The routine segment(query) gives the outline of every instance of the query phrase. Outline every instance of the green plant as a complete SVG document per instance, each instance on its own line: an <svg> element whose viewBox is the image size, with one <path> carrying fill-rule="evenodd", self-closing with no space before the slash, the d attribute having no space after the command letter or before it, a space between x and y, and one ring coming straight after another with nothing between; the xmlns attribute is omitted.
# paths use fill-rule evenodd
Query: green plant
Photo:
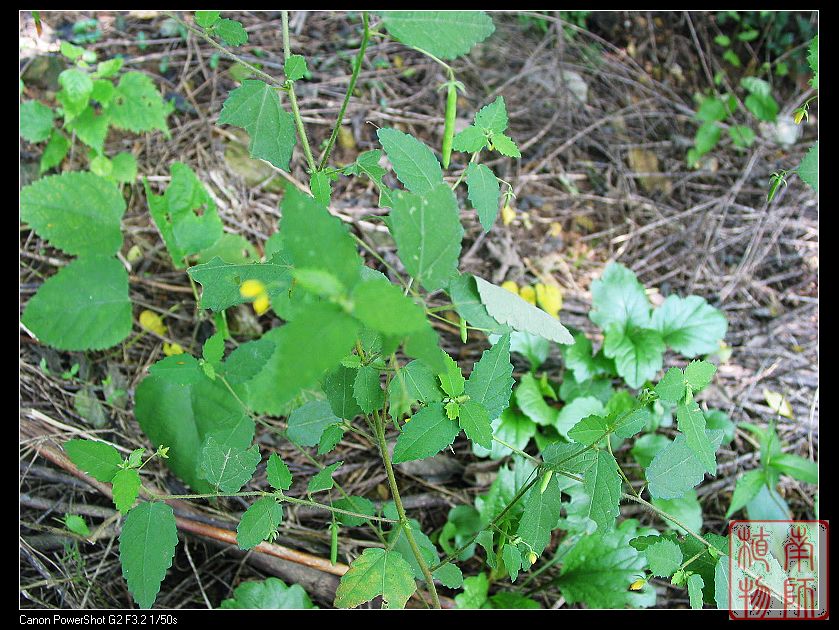
<svg viewBox="0 0 839 630"><path fill-rule="evenodd" d="M279 230L264 243L264 258L257 261L242 239L229 248L212 197L187 165L172 163L170 184L158 195L144 182L149 211L176 268L184 268L200 297L199 308L212 314L215 331L196 354L174 354L154 363L135 390L135 418L156 450L148 458L140 448L124 459L112 445L92 440L69 440L64 449L78 468L112 488L115 505L124 518L119 543L122 570L132 597L142 607L153 606L178 544L176 517L166 501L241 497L254 500L238 521L237 544L246 550L277 537L287 503L330 511L331 558L338 559L341 528L369 527L378 542L353 559L337 590L334 605L353 608L380 596L385 607L403 607L415 593L429 606L440 607L436 584L463 590L459 604L533 607L528 598L516 593L487 594L491 580L532 569L549 547L554 529L569 531L557 579L568 601L598 606L653 605L654 591L642 584L630 591L647 568L688 588L694 606L713 601L715 568L726 561L724 537L698 533L662 501L686 499L707 473L714 474L725 422L702 411L693 397L711 382L715 367L704 360L669 370L653 389L667 346L690 358L715 352L727 328L724 316L701 298L670 296L655 310L631 270L613 263L593 285L592 319L604 332L604 348L595 355L585 335L573 336L558 319L501 287L458 269L463 233L457 190L462 186L484 232L490 229L513 189L480 160L485 156L519 158L502 95L476 112L473 123L450 139L451 185L434 150L420 140L395 128L378 129L380 148L362 153L352 164L330 166L330 157L371 38L393 39L429 57L445 71L448 120L456 71L446 61L465 54L495 31L491 17L484 12L378 12L378 23L361 13L361 40L343 105L319 159L315 159L297 103L295 85L309 74L307 59L291 53L288 12L282 11L285 80L276 80L222 46L244 43L243 31L209 11L195 13L193 26L173 13L169 17L254 73L226 98L217 124L240 127L250 135L249 154L286 170L298 142L308 169L310 194L288 185L282 198ZM22 217L36 233L78 259L44 283L25 311L23 321L44 342L62 349L105 348L121 342L132 326L127 274L115 256L122 244L120 221L125 205L115 186L92 173L70 173L41 180L21 191ZM404 510L394 466L451 449L462 432L477 453L501 447L516 455L474 513L469 535L457 525L435 543ZM394 239L401 270L381 257L373 246L328 211L333 182L342 177L364 177L376 185L385 217L375 217ZM344 462L329 455L348 431L378 450L392 499L377 508L368 498L347 495L339 482ZM277 432L262 416L287 416L282 435L320 470L309 479L297 479L276 452L268 455L264 475L256 474L263 455L253 442L257 422ZM454 310L463 338L480 331L494 340L467 374L442 348L431 322ZM614 458L614 448L662 420L675 407L677 439L645 434L632 447L649 460L640 490ZM283 322L255 340L238 341L227 327L225 311L248 302L260 316L270 310ZM557 398L553 384L533 374L550 341L564 346L569 372L558 393L568 403L557 412L543 398ZM685 532L685 538L667 538L682 556L632 519L617 521L623 500L636 502ZM162 494L143 485L140 470L158 458L192 490L187 495ZM263 605L266 598L306 603L300 594L267 582L238 589L229 605ZM510 441L502 425L510 416L543 426L538 458ZM465 579L456 563L476 543L486 551L490 573ZM524 353L535 368L519 380L511 409L514 383L510 351ZM611 393L610 375L618 375L639 394ZM81 285L109 291L95 311ZM402 189L390 188L380 161L384 152ZM96 219L73 213L82 194ZM362 250L390 275L365 265ZM147 321L143 328L154 331L163 324Z"/></svg>

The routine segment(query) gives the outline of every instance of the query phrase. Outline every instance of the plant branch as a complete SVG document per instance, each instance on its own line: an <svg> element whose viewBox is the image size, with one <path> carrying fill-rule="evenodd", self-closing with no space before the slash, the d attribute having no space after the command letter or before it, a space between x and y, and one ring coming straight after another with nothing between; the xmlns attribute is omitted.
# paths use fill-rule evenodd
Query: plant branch
<svg viewBox="0 0 839 630"><path fill-rule="evenodd" d="M401 528L407 539L425 579L434 607L440 609L441 605L432 574L424 559L410 527L408 518L402 503L385 437L384 423L377 413L374 419L382 459L385 467L390 488L401 524Z"/></svg>
<svg viewBox="0 0 839 630"><path fill-rule="evenodd" d="M319 170L323 170L325 167L339 133L348 104L354 91L355 87L361 68L368 43L370 38L369 21L368 13L365 10L362 14L363 30L362 40L360 46L355 62L349 84L334 127L320 160L319 165Z"/></svg>
<svg viewBox="0 0 839 630"><path fill-rule="evenodd" d="M294 87L294 83L290 81L288 87L289 97L293 115L306 159L311 173L315 173L318 169L313 156L303 122L301 117ZM290 45L289 26L288 11L281 11L284 54L284 60L288 61L291 56Z"/></svg>

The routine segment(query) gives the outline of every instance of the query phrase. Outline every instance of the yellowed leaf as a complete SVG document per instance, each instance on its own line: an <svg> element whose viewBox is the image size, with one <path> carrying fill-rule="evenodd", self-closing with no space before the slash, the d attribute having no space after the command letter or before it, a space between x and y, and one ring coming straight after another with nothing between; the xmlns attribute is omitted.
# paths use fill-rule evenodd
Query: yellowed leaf
<svg viewBox="0 0 839 630"><path fill-rule="evenodd" d="M539 307L555 318L558 318L559 311L561 310L563 301L561 289L556 285L550 284L536 283L535 288L536 300Z"/></svg>
<svg viewBox="0 0 839 630"><path fill-rule="evenodd" d="M162 318L156 313L150 310L145 310L140 313L139 320L140 326L144 329L155 333L162 336L167 333L167 328L163 322Z"/></svg>
<svg viewBox="0 0 839 630"><path fill-rule="evenodd" d="M783 394L763 388L763 393L765 400L772 411L784 417L792 419L793 415L792 409L790 404L786 397Z"/></svg>

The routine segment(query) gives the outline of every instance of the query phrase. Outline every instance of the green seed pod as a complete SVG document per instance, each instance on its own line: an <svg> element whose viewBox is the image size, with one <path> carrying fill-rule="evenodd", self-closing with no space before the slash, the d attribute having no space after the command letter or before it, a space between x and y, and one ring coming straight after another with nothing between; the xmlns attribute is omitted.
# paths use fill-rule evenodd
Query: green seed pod
<svg viewBox="0 0 839 630"><path fill-rule="evenodd" d="M468 337L468 333L466 325L466 321L462 316L459 322L460 338L461 336L462 343L466 344Z"/></svg>
<svg viewBox="0 0 839 630"><path fill-rule="evenodd" d="M452 150L452 144L454 135L457 101L457 90L455 84L452 82L448 83L444 133L442 147L443 168L448 168Z"/></svg>
<svg viewBox="0 0 839 630"><path fill-rule="evenodd" d="M333 521L330 525L331 538L330 561L333 566L337 563L338 549L338 541L339 527L338 523Z"/></svg>
<svg viewBox="0 0 839 630"><path fill-rule="evenodd" d="M541 480L540 493L543 494L547 488L553 474L553 470L548 470L544 475Z"/></svg>

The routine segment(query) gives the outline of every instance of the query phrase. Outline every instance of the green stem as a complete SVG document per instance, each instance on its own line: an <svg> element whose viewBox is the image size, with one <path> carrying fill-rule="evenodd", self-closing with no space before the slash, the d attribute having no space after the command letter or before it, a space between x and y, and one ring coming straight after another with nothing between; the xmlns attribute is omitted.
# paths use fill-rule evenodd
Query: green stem
<svg viewBox="0 0 839 630"><path fill-rule="evenodd" d="M289 98L291 105L293 115L306 159L311 173L315 173L318 169L313 156L303 122L300 113L293 82L289 82ZM288 15L288 11L281 11L284 54L284 60L288 61L291 56Z"/></svg>
<svg viewBox="0 0 839 630"><path fill-rule="evenodd" d="M375 424L382 459L385 467L390 488L401 524L401 528L404 532L424 577L435 608L440 609L441 605L432 574L413 535L406 512L402 503L385 437L384 425L380 417L376 413Z"/></svg>
<svg viewBox="0 0 839 630"><path fill-rule="evenodd" d="M363 33L360 48L356 57L355 63L347 90L339 112L338 117L325 149L320 160L319 169L323 170L331 153L340 130L347 107L355 88L356 83L360 72L366 49L370 37L368 13L365 10L362 14L363 28Z"/></svg>
<svg viewBox="0 0 839 630"><path fill-rule="evenodd" d="M430 568L432 572L447 564L461 555L479 536L485 530L495 526L506 514L524 495L537 481L540 477L536 476L521 488L506 507L487 525L478 532L466 543L435 565Z"/></svg>
<svg viewBox="0 0 839 630"><path fill-rule="evenodd" d="M515 453L535 463L537 466L542 464L541 460L523 451L501 439L494 435L493 434L492 440L496 442L509 449Z"/></svg>
<svg viewBox="0 0 839 630"><path fill-rule="evenodd" d="M249 71L263 79L276 87L284 88L283 83L278 81L274 78L245 61L237 55L229 51L210 37L203 31L183 21L172 12L164 11L163 14L172 19L192 33L203 39L217 49L229 59L246 67Z"/></svg>

